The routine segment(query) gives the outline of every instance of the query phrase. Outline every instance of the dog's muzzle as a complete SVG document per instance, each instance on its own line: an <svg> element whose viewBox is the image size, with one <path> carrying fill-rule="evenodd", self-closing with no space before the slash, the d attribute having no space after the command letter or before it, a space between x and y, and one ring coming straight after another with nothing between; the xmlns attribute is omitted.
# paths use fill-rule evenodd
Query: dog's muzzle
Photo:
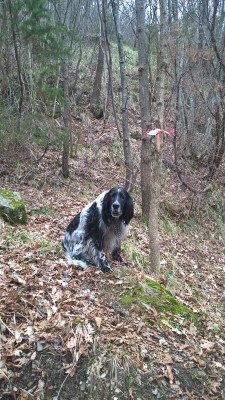
<svg viewBox="0 0 225 400"><path fill-rule="evenodd" d="M114 217L119 217L121 214L121 207L119 203L115 202L114 202L111 207L111 215Z"/></svg>

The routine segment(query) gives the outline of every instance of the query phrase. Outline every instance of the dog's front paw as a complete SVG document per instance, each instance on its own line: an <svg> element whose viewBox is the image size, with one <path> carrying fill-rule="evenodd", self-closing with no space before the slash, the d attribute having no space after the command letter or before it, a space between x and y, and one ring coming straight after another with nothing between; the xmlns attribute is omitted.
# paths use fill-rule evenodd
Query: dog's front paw
<svg viewBox="0 0 225 400"><path fill-rule="evenodd" d="M102 272L107 273L108 272L112 272L113 271L111 267L110 266L106 266L102 268L101 267Z"/></svg>
<svg viewBox="0 0 225 400"><path fill-rule="evenodd" d="M99 257L98 264L100 268L104 273L112 271L111 265L110 264L104 252L100 252Z"/></svg>
<svg viewBox="0 0 225 400"><path fill-rule="evenodd" d="M112 259L115 261L117 261L121 263L123 262L123 260L120 253L121 253L121 249L119 248L114 250L113 249L112 255Z"/></svg>
<svg viewBox="0 0 225 400"><path fill-rule="evenodd" d="M114 261L116 261L122 263L123 263L123 259L122 258L118 253L117 255L113 255L113 257L112 257Z"/></svg>
<svg viewBox="0 0 225 400"><path fill-rule="evenodd" d="M101 271L105 273L109 272L112 272L112 269L109 263L100 263L100 265L99 265L101 270L103 270Z"/></svg>

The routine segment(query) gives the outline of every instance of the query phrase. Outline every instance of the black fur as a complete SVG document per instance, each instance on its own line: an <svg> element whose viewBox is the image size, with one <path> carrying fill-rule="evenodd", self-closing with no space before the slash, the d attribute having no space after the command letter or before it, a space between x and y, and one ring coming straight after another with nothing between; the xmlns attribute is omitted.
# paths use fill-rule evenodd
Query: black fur
<svg viewBox="0 0 225 400"><path fill-rule="evenodd" d="M63 243L63 247L66 253L69 264L79 265L84 268L91 264L99 266L103 272L111 271L111 267L103 250L109 250L112 254L113 259L122 261L120 254L121 250L121 242L126 235L127 226L133 216L134 212L133 202L131 197L125 189L116 187L103 193L94 201L85 207L71 222L65 232Z"/></svg>

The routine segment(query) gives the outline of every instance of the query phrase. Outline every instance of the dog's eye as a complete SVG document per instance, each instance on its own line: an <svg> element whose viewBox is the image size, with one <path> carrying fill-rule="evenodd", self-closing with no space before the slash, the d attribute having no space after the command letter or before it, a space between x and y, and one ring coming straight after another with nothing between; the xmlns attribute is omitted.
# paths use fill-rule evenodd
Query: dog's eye
<svg viewBox="0 0 225 400"><path fill-rule="evenodd" d="M122 201L123 200L125 200L125 195L123 193L121 196Z"/></svg>

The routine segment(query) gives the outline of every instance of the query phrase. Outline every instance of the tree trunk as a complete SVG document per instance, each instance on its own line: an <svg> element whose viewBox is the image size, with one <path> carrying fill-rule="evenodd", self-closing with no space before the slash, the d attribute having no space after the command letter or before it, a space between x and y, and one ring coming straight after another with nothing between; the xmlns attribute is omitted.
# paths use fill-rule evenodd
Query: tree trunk
<svg viewBox="0 0 225 400"><path fill-rule="evenodd" d="M215 120L216 124L215 129L215 143L213 155L210 161L208 178L212 179L217 169L220 165L223 159L223 158L225 151L225 111L221 110L219 106L217 106L217 109L215 115Z"/></svg>
<svg viewBox="0 0 225 400"><path fill-rule="evenodd" d="M205 28L207 24L208 16L208 0L201 0L199 3L199 25L198 32L199 30L198 47L199 49L203 49L205 47L206 41L205 32Z"/></svg>
<svg viewBox="0 0 225 400"><path fill-rule="evenodd" d="M161 164L162 160L161 155L162 136L157 136L151 147L151 177L150 184L151 196L149 218L149 231L151 254L151 264L153 269L158 272L160 271L160 241L158 227L159 201L160 199L160 188ZM168 32L167 27L167 0L159 0L160 14L159 51L158 49L157 66L156 92L157 122L156 120L157 126L161 129L167 129L164 125L165 105L165 84L167 64L167 36Z"/></svg>
<svg viewBox="0 0 225 400"><path fill-rule="evenodd" d="M109 99L111 98L114 117L118 132L120 138L122 138L117 117L116 109L115 105L113 88L112 73L112 58L111 54L109 38L108 31L108 25L107 20L108 22L109 17L107 14L107 0L102 0L102 16L100 11L99 0L97 0L98 10L101 23L101 28L103 33L105 48L104 47L105 53L105 58L107 66L108 74L108 92L107 99L105 105L104 115L105 119L108 117L107 109L109 106Z"/></svg>
<svg viewBox="0 0 225 400"><path fill-rule="evenodd" d="M125 162L126 176L125 189L131 189L132 185L133 167L133 163L131 153L129 133L128 122L128 95L126 73L125 56L121 31L119 16L119 0L112 0L112 8L115 24L118 45L118 49L120 65L121 92L121 96L122 106L121 104L122 112L122 116L123 138L123 147Z"/></svg>
<svg viewBox="0 0 225 400"><path fill-rule="evenodd" d="M172 8L173 20L176 21L178 20L178 0L172 0L171 2Z"/></svg>
<svg viewBox="0 0 225 400"><path fill-rule="evenodd" d="M152 270L158 273L160 272L160 240L158 227L159 219L159 209L160 187L160 180L161 160L161 156L160 149L158 150L154 144L152 144L151 155L151 175L150 182L151 196L149 216L149 231L150 253L150 261Z"/></svg>
<svg viewBox="0 0 225 400"><path fill-rule="evenodd" d="M149 137L145 133L146 130L151 129L150 100L149 75L147 48L147 37L145 27L145 0L136 0L135 3L136 7L137 25L137 44L138 52L139 74L139 98L141 113L142 138L141 155L141 181L142 203L142 215L147 221L149 217L150 199L151 194L150 181L151 159L151 142Z"/></svg>
<svg viewBox="0 0 225 400"><path fill-rule="evenodd" d="M104 54L102 40L103 42L103 34L101 33L99 41L99 45L98 56L96 71L93 87L93 89L90 101L90 109L96 119L103 117L103 108L101 102L101 96L102 80L104 65Z"/></svg>
<svg viewBox="0 0 225 400"><path fill-rule="evenodd" d="M63 83L64 101L63 118L64 128L63 146L62 161L62 173L64 178L68 178L69 176L69 160L70 138L70 117L69 96L69 92L68 71L68 60L64 58L62 66L62 77Z"/></svg>
<svg viewBox="0 0 225 400"><path fill-rule="evenodd" d="M159 272L160 268L160 245L158 227L158 213L159 203L160 181L160 149L159 136L154 139L149 139L145 132L147 129L151 128L150 102L149 87L148 65L147 48L147 38L145 30L145 0L136 0L137 28L138 53L139 57L139 98L141 110L142 134L141 174L142 196L142 212L145 217L147 216L149 220L150 259L151 266L152 270Z"/></svg>
<svg viewBox="0 0 225 400"><path fill-rule="evenodd" d="M20 54L19 53L17 41L16 36L15 26L11 0L8 0L9 12L11 24L12 33L14 49L15 53L15 57L17 66L18 76L20 91L20 96L18 112L19 110L19 117L21 121L23 105L24 95L24 85L22 77L21 66Z"/></svg>
<svg viewBox="0 0 225 400"><path fill-rule="evenodd" d="M157 87L156 92L156 98L157 112L159 128L161 129L165 129L164 122L165 106L164 101L165 103L165 84L167 65L167 40L168 36L167 23L167 11L166 13L167 5L167 0L159 0L160 14L160 18L159 47L157 61L157 74L156 83Z"/></svg>

